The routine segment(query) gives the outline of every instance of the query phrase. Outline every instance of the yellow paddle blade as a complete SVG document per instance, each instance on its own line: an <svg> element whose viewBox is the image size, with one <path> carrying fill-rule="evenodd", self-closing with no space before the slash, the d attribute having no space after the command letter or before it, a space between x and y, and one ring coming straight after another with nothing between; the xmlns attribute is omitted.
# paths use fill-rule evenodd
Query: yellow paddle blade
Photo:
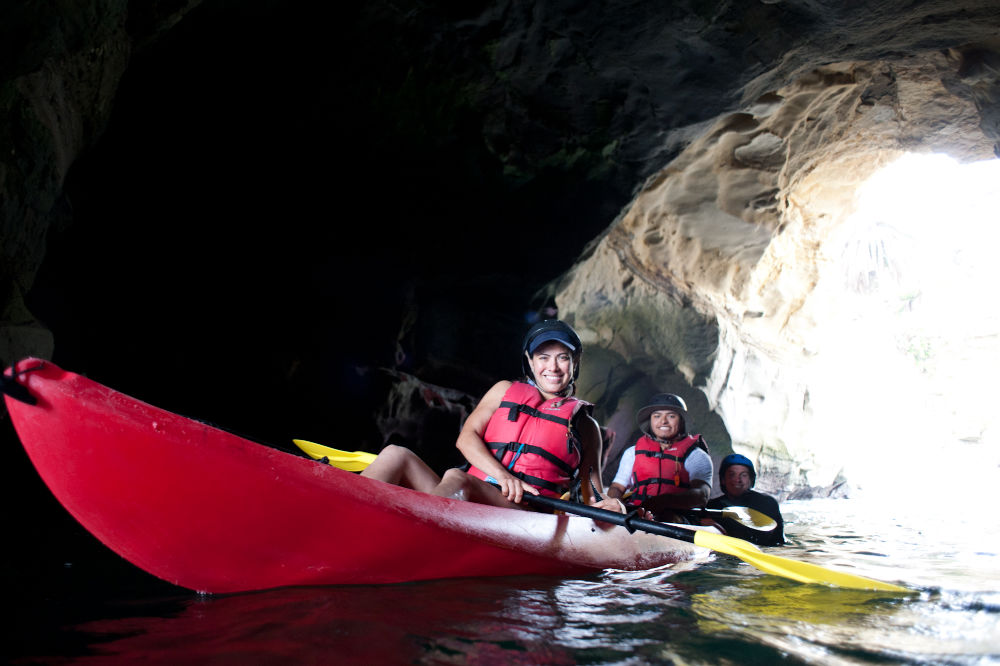
<svg viewBox="0 0 1000 666"><path fill-rule="evenodd" d="M732 506L721 509L721 515L746 525L755 527L757 529L765 531L771 530L775 528L777 524L775 520L766 514L751 508L738 506Z"/></svg>
<svg viewBox="0 0 1000 666"><path fill-rule="evenodd" d="M764 513L754 509L746 507L729 507L734 509L738 508L746 512L748 519L759 528L767 530L772 529L777 526L776 521L770 516Z"/></svg>
<svg viewBox="0 0 1000 666"><path fill-rule="evenodd" d="M330 465L348 471L355 472L363 470L376 458L375 454L361 451L347 452L304 440L295 439L291 440L305 453L312 458L318 460L325 458Z"/></svg>
<svg viewBox="0 0 1000 666"><path fill-rule="evenodd" d="M908 588L856 575L829 569L818 565L798 561L764 552L749 542L708 531L700 530L695 533L694 544L737 557L762 571L805 583L816 583L854 589L900 592L909 592Z"/></svg>

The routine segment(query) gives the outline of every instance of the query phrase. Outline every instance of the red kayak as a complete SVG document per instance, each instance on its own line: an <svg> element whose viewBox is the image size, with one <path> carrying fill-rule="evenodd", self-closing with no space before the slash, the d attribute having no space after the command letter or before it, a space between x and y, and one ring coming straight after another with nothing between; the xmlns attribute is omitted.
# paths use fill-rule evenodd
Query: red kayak
<svg viewBox="0 0 1000 666"><path fill-rule="evenodd" d="M365 478L303 457L276 450L142 402L39 359L25 359L4 374L6 404L16 430L39 474L63 506L87 529L116 553L148 572L174 584L202 592L225 593L297 585L389 583L455 577L537 574L574 575L608 568L641 570L706 556L709 550L666 537L637 533L586 518L505 509L437 497Z"/></svg>

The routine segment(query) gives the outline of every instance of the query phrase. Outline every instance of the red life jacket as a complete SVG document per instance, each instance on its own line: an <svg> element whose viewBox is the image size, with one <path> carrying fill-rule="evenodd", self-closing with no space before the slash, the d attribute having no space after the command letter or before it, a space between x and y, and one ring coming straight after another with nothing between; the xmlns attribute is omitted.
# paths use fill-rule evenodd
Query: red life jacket
<svg viewBox="0 0 1000 666"><path fill-rule="evenodd" d="M643 435L637 442L635 448L635 460L633 466L633 481L635 485L635 490L628 500L632 505L639 505L646 499L660 495L678 493L690 487L690 478L684 463L687 458L695 448L701 448L708 452L707 446L700 435L689 435L672 443L663 450L660 444L647 435Z"/></svg>
<svg viewBox="0 0 1000 666"><path fill-rule="evenodd" d="M543 495L558 496L566 492L577 475L582 459L580 438L572 422L578 410L584 408L589 411L591 404L573 397L558 397L546 400L537 388L522 382L514 382L504 394L500 406L489 419L484 436L484 441L494 455L511 473L538 489ZM468 471L479 479L492 480L486 473L473 466Z"/></svg>

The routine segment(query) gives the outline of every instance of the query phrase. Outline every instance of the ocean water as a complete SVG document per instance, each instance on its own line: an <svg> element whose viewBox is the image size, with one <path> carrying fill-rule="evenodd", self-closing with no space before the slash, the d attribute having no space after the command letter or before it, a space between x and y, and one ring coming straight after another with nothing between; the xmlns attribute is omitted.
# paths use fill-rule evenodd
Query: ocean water
<svg viewBox="0 0 1000 666"><path fill-rule="evenodd" d="M397 585L295 588L222 596L201 596L160 582L110 555L100 567L66 562L34 597L17 601L25 612L19 636L8 636L7 651L12 663L151 664L324 664L329 663L512 664L1000 664L1000 521L988 522L989 510L970 516L957 509L939 513L902 503L894 510L858 500L809 500L783 503L790 545L769 552L908 586L911 594L857 591L802 584L763 573L733 557L717 554L703 562L647 572L607 571L576 579L529 577L449 580Z"/></svg>

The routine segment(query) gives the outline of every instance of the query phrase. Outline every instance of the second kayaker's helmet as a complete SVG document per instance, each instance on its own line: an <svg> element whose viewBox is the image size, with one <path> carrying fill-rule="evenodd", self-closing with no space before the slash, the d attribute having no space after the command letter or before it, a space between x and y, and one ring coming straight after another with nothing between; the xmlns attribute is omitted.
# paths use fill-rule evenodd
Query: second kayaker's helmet
<svg viewBox="0 0 1000 666"><path fill-rule="evenodd" d="M636 416L637 424L642 432L649 436L653 436L650 430L650 417L653 412L663 410L670 410L679 414L681 422L678 435L685 435L687 431L687 409L686 404L682 398L674 394L666 393L660 393L650 398L646 405L639 409Z"/></svg>
<svg viewBox="0 0 1000 666"><path fill-rule="evenodd" d="M751 460L744 456L739 454L734 453L724 457L720 465L719 476L720 486L725 493L725 477L727 469L734 465L742 465L748 468L750 476L750 488L754 486L756 478L756 474L754 466Z"/></svg>
<svg viewBox="0 0 1000 666"><path fill-rule="evenodd" d="M526 334L523 341L521 357L522 371L526 377L533 378L533 374L528 359L534 354L535 350L545 342L556 341L564 345L571 351L573 360L573 383L578 378L580 361L582 353L582 342L573 328L561 320L544 320L532 326Z"/></svg>

